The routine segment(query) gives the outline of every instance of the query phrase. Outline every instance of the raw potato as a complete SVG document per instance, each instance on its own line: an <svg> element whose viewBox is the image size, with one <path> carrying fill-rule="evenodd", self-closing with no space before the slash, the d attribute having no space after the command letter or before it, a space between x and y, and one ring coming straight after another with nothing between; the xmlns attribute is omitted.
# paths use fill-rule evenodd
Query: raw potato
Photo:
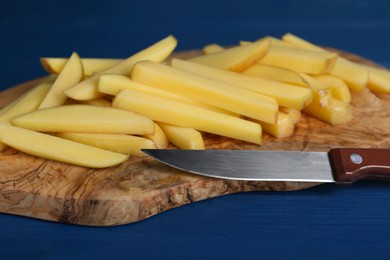
<svg viewBox="0 0 390 260"><path fill-rule="evenodd" d="M112 74L106 74L99 77L98 91L111 95L117 95L121 89L125 89L139 91L144 93L182 102L201 107L215 111L225 113L234 116L239 116L238 114L200 102L196 101L185 96L176 94L168 91L163 90L136 82L125 76Z"/></svg>
<svg viewBox="0 0 390 260"><path fill-rule="evenodd" d="M111 74L130 75L131 72L135 63L142 60L149 60L157 62L161 62L165 60L172 52L175 48L177 44L177 40L172 36L169 36L164 39L145 49L130 57L116 65L106 70L99 73L95 73L94 75L71 88L64 92L69 97L78 100L86 100L98 98L102 96L102 95L97 89L100 74Z"/></svg>
<svg viewBox="0 0 390 260"><path fill-rule="evenodd" d="M293 120L293 123L296 124L300 121L301 117L301 111L297 109L284 107L280 107L280 111L285 113L291 116Z"/></svg>
<svg viewBox="0 0 390 260"><path fill-rule="evenodd" d="M64 91L69 88L73 86L82 80L84 75L83 68L80 58L78 54L74 52L66 63L63 69L58 76L47 94L40 105L38 109L53 107L58 106L65 104L65 103L68 98L65 94Z"/></svg>
<svg viewBox="0 0 390 260"><path fill-rule="evenodd" d="M293 44L283 41L280 39L270 36L266 36L261 39L264 39L266 38L270 40L271 44L271 46L283 47L287 47L294 48L295 46ZM247 45L247 42L241 41L240 40L240 44L246 43Z"/></svg>
<svg viewBox="0 0 390 260"><path fill-rule="evenodd" d="M217 107L266 122L272 123L276 122L276 118L278 110L278 105L273 98L258 94L230 84L217 81L203 77L166 65L146 61L142 61L135 65L131 76L134 81L177 94L190 97L195 100Z"/></svg>
<svg viewBox="0 0 390 260"><path fill-rule="evenodd" d="M276 123L274 124L270 124L262 122L258 122L262 127L263 131L277 138L283 138L288 137L292 135L294 131L294 120L292 116L288 114L283 112L279 112L278 119Z"/></svg>
<svg viewBox="0 0 390 260"><path fill-rule="evenodd" d="M76 104L83 104L95 106L104 107L111 107L111 102L106 99L102 98L99 98L90 100L82 101L77 102L76 100Z"/></svg>
<svg viewBox="0 0 390 260"><path fill-rule="evenodd" d="M275 66L262 64L257 63L253 65L246 70L242 72L242 74L255 77L263 78L267 79L295 85L304 87L308 87L308 83L295 71Z"/></svg>
<svg viewBox="0 0 390 260"><path fill-rule="evenodd" d="M0 123L10 123L10 120L17 116L30 112L35 111L49 90L52 84L50 83L42 83L27 92L11 103L0 110ZM4 150L8 146L1 142L0 143L0 151Z"/></svg>
<svg viewBox="0 0 390 260"><path fill-rule="evenodd" d="M70 141L50 135L12 126L7 124L0 124L0 141L16 149L25 153L39 157L91 168L99 168L110 167L121 163L127 160L128 156L121 154Z"/></svg>
<svg viewBox="0 0 390 260"><path fill-rule="evenodd" d="M168 137L166 135L157 123L155 123L155 132L152 134L147 135L143 135L143 137L153 141L158 149L166 149L164 148L168 147L169 143Z"/></svg>
<svg viewBox="0 0 390 260"><path fill-rule="evenodd" d="M347 84L341 79L328 74L323 74L325 75L320 75L312 76L316 79L328 85L331 92L332 96L333 97L345 103L350 103L351 101L351 94Z"/></svg>
<svg viewBox="0 0 390 260"><path fill-rule="evenodd" d="M123 61L123 59L109 59L87 58L82 58L81 60L84 71L84 76L90 76L95 73L103 71L112 67ZM42 66L48 73L59 74L62 70L68 60L67 58L58 58L44 57L40 59L40 61Z"/></svg>
<svg viewBox="0 0 390 260"><path fill-rule="evenodd" d="M367 87L373 92L376 93L390 93L390 75L389 71L368 66L364 65L360 65L369 71L369 78Z"/></svg>
<svg viewBox="0 0 390 260"><path fill-rule="evenodd" d="M122 90L115 98L113 102L113 107L135 112L159 122L186 127L193 128L198 130L249 142L260 144L261 140L262 130L260 125L243 119L212 111L176 101L168 100L158 97L149 95L139 92L127 90Z"/></svg>
<svg viewBox="0 0 390 260"><path fill-rule="evenodd" d="M345 124L352 120L352 111L349 106L349 105L336 99L332 99L332 103L327 106L323 107L317 103L313 102L309 105L303 109L303 112L313 117L333 125Z"/></svg>
<svg viewBox="0 0 390 260"><path fill-rule="evenodd" d="M362 91L367 86L369 79L369 73L367 69L341 57L338 57L336 62L333 68L329 73L344 80L348 85L350 89L357 91ZM304 40L292 34L288 33L282 37L283 41L293 44L298 47L309 50L318 51L329 52L322 48Z"/></svg>
<svg viewBox="0 0 390 260"><path fill-rule="evenodd" d="M291 34L285 34L282 40L267 36L255 42L241 42L240 46L225 48L217 44L209 44L202 49L205 54L188 60L172 59L170 63L160 64L170 55L177 45L177 41L172 35L126 59L82 59L74 52L70 58L41 58L41 64L48 72L59 74L51 79L54 83L41 84L0 110L0 151L8 145L28 154L72 164L94 168L109 167L122 163L131 155L142 156L141 149L166 149L170 143L181 149L206 149L201 131L261 145L263 131L277 138L292 136L295 124L300 121L301 111L313 117L333 125L348 123L352 118L350 90L383 93L390 93L390 72L355 63Z"/></svg>
<svg viewBox="0 0 390 260"><path fill-rule="evenodd" d="M210 54L225 50L225 48L217 44L210 44L206 46L202 50L204 54Z"/></svg>
<svg viewBox="0 0 390 260"><path fill-rule="evenodd" d="M302 77L308 82L313 94L313 102L319 103L322 107L326 106L330 104L332 98L330 89L328 85L316 79L311 76L305 74L301 74Z"/></svg>
<svg viewBox="0 0 390 260"><path fill-rule="evenodd" d="M11 120L12 124L16 126L42 132L71 132L104 133L129 134L139 135L150 134L154 133L154 122L147 118L138 114L109 107L101 107L86 105L68 105L64 106L39 110L22 115Z"/></svg>
<svg viewBox="0 0 390 260"><path fill-rule="evenodd" d="M151 140L141 137L123 134L108 134L86 133L73 133L67 132L65 133L58 133L57 135L58 137L77 142L118 153L134 156L140 156L144 155L141 151L141 149L156 149L156 146Z"/></svg>
<svg viewBox="0 0 390 260"><path fill-rule="evenodd" d="M331 71L334 65L337 60L337 54L333 53L329 53L320 51L313 51L286 47L272 46L267 54L264 58L259 61L259 63L264 64L271 65L293 70L301 73L318 74L322 74Z"/></svg>
<svg viewBox="0 0 390 260"><path fill-rule="evenodd" d="M242 88L269 98L273 98L281 106L291 107L301 109L309 103L311 102L312 97L312 93L310 89L300 87L293 85L278 82L265 79L248 76L224 70L222 70L178 59L174 59L170 62L172 66L186 72L209 78L213 80L217 80L227 84ZM269 123L274 123L277 121L268 121L257 118L262 121Z"/></svg>
<svg viewBox="0 0 390 260"><path fill-rule="evenodd" d="M52 84L50 83L42 83L33 88L0 110L0 123L10 122L10 120L17 116L30 112L37 110L41 102L46 95L50 88Z"/></svg>
<svg viewBox="0 0 390 260"><path fill-rule="evenodd" d="M166 124L162 123L158 123L164 132L167 136L170 142L180 149L203 150L205 149L204 141L200 132L192 128L182 127Z"/></svg>
<svg viewBox="0 0 390 260"><path fill-rule="evenodd" d="M248 68L266 55L270 47L270 43L267 38L264 40L258 41L248 44L244 46L238 46L223 50L219 52L203 55L190 59L191 61L202 64L214 67L221 69L232 70L230 71L241 72Z"/></svg>
<svg viewBox="0 0 390 260"><path fill-rule="evenodd" d="M255 63L248 68L242 72L242 74L255 77L264 78L272 80L306 87L308 83L304 81L296 71L291 70L275 66L262 64L258 63ZM203 47L203 52L207 54L214 53L225 49L221 46L216 44L211 44Z"/></svg>

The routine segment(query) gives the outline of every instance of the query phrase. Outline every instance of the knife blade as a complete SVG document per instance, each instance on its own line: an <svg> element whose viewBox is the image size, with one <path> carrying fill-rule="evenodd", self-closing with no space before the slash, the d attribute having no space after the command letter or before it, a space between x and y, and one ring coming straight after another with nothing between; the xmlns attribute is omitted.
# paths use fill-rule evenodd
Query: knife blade
<svg viewBox="0 0 390 260"><path fill-rule="evenodd" d="M239 150L206 150L142 149L144 153L154 158L163 163L184 171L204 176L216 178L235 180L258 181L282 181L305 182L334 183L351 183L361 179L382 180L390 180L390 149L343 148L339 148L324 152L290 151Z"/></svg>

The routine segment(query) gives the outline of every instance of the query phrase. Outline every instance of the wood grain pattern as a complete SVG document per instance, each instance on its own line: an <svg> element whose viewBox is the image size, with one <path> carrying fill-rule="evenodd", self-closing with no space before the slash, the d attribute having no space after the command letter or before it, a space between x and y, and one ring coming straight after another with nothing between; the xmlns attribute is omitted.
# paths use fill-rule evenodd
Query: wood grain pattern
<svg viewBox="0 0 390 260"><path fill-rule="evenodd" d="M8 148L0 154L0 212L26 216L47 220L83 225L102 226L119 225L138 221L172 208L208 198L239 192L262 190L290 191L313 187L319 183L230 181L192 175L169 167L147 157L132 158L117 167L96 170L38 158ZM248 149L325 151L338 147L373 147L390 148L390 95L375 95L366 91L360 93L353 93L353 121L346 125L332 126L304 115L291 138L276 139L264 133L264 144L260 146L209 134L205 135L206 148L212 149ZM36 84L43 79L38 79L33 81L14 87L0 93L0 106L2 107ZM371 62L354 55L344 54L349 59L376 66ZM175 54L180 57L189 57L199 53L195 51Z"/></svg>

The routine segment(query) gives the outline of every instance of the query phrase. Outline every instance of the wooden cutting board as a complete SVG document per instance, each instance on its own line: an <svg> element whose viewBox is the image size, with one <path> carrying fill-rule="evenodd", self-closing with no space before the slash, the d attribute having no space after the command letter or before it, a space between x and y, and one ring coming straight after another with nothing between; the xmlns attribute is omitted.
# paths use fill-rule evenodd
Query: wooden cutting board
<svg viewBox="0 0 390 260"><path fill-rule="evenodd" d="M119 225L138 221L172 208L205 199L232 193L259 190L289 191L307 188L319 185L319 183L273 182L260 182L221 180L192 175L166 166L148 157L132 158L117 167L96 170L38 158L8 148L0 154L0 212L54 221L83 225L102 226ZM390 95L375 95L366 91L360 93L353 93L353 121L346 125L332 126L312 118L304 116L296 128L293 137L277 139L265 134L261 146L209 134L205 135L206 148L212 149L246 149L327 151L332 148L341 147L375 147L390 148ZM0 93L0 108L42 80L37 79L9 89ZM354 55L342 53L348 59L376 66L371 62ZM193 56L199 52L180 52L174 56L183 58Z"/></svg>

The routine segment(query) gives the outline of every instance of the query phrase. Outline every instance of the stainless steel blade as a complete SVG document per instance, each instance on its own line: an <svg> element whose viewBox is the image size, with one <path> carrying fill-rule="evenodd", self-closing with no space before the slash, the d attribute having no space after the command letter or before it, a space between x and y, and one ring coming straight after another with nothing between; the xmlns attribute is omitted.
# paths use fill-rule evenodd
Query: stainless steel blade
<svg viewBox="0 0 390 260"><path fill-rule="evenodd" d="M200 175L217 178L239 180L262 181L285 181L308 182L335 182L333 178L327 152L280 151L264 151L242 150L170 150L144 149L143 152L160 161L171 166L182 170Z"/></svg>

